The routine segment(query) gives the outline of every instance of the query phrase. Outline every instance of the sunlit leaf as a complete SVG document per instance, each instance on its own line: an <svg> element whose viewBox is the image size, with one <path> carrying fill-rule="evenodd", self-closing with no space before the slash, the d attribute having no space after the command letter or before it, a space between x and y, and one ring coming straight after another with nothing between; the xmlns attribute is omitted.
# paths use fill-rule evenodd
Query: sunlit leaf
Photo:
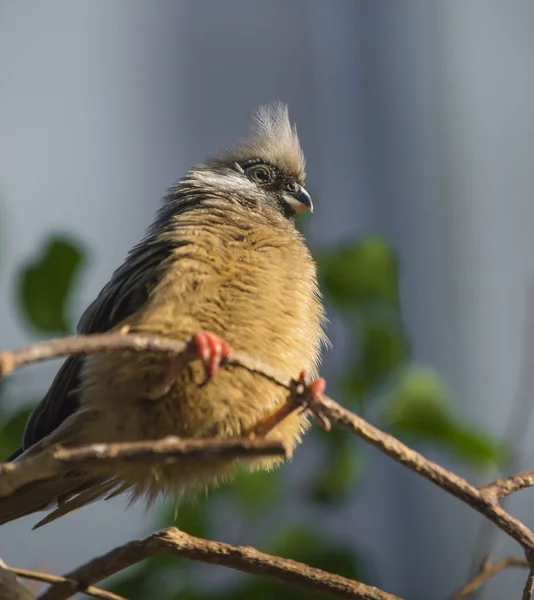
<svg viewBox="0 0 534 600"><path fill-rule="evenodd" d="M493 466L506 458L506 449L495 437L477 427L467 423L454 413L447 400L448 394L445 386L437 374L432 370L421 367L412 367L405 370L401 377L392 402L388 407L384 415L385 422L393 433L406 440L433 444L450 452L462 460L479 467Z"/></svg>
<svg viewBox="0 0 534 600"><path fill-rule="evenodd" d="M29 263L22 267L19 277L18 286L18 304L27 323L42 333L53 334L66 334L72 330L72 324L68 312L68 303L73 284L85 261L85 254L82 248L74 240L63 237L54 237L47 242L40 255Z"/></svg>

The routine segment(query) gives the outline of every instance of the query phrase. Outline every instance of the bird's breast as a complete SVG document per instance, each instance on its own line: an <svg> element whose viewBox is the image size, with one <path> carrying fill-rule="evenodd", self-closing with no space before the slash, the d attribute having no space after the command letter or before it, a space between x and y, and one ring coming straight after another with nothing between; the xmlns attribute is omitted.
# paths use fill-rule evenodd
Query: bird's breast
<svg viewBox="0 0 534 600"><path fill-rule="evenodd" d="M314 265L303 243L297 239L277 238L272 231L234 231L222 237L209 229L202 235L198 230L191 235L191 243L179 245L164 266L163 274L143 307L125 321L131 330L184 339L199 330L209 330L226 339L234 349L244 352L296 377L301 369L316 372L322 338L323 311L317 293ZM108 409L108 427L116 434L119 427L123 439L148 439L170 434L195 437L240 435L251 428L285 399L286 392L265 378L237 366L227 366L220 369L211 380L206 381L199 359L185 366L176 375L175 384L165 398L155 401L146 400L146 390L163 376L169 360L160 355L117 352L112 354L91 356L86 363L83 400L93 407L97 404ZM302 427L303 419L292 419L279 431L287 431L286 437L294 443Z"/></svg>

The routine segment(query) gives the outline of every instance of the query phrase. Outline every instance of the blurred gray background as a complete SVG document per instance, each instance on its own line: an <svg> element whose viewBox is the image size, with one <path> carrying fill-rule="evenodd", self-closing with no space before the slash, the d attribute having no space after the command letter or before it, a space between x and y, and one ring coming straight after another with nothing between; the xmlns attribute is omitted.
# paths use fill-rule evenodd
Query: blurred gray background
<svg viewBox="0 0 534 600"><path fill-rule="evenodd" d="M436 366L453 391L453 400L462 413L495 432L502 434L517 390L525 336L526 290L534 264L534 113L534 3L524 0L450 0L446 2L422 0L156 0L0 0L0 347L9 349L32 340L13 311L13 273L51 232L74 232L91 252L91 262L77 290L74 311L79 315L146 228L167 187L193 163L229 144L246 129L250 113L257 105L280 99L288 102L308 159L309 185L318 207L309 228L312 245L318 246L366 231L380 231L392 240L401 254L403 310L417 360ZM408 598L443 598L466 578L479 519L469 508L372 451L367 485L347 515L334 514L328 526L373 555L382 588ZM137 508L126 511L121 499L92 506L36 532L29 531L34 517L1 527L0 556L9 564L62 572L116 544L152 530L154 520ZM50 366L22 371L12 385L14 403L37 398L48 384L54 370ZM504 598L523 581L523 573L510 572L494 580L485 598ZM529 525L534 525L531 491L515 497L510 507ZM343 360L343 334L332 326L334 349L327 358L327 370ZM523 468L533 468L534 443L525 446ZM496 554L517 550L512 542L502 542Z"/></svg>

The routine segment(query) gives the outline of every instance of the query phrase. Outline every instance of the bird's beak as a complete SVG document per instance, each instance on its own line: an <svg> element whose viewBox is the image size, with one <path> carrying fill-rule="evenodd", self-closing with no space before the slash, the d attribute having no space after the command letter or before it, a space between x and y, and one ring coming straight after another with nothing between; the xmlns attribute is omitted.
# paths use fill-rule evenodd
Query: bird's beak
<svg viewBox="0 0 534 600"><path fill-rule="evenodd" d="M283 200L296 212L304 212L308 211L313 213L313 205L311 197L303 187L297 186L297 190L285 190L282 194Z"/></svg>

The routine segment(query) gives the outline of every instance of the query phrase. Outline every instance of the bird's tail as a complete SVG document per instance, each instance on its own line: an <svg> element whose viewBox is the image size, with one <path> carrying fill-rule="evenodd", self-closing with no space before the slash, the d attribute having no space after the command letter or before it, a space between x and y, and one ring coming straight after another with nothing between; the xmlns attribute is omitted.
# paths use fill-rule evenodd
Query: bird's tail
<svg viewBox="0 0 534 600"><path fill-rule="evenodd" d="M35 512L58 506L34 527L39 527L78 507L76 505L65 511L66 505L70 506L77 493L83 494L88 485L87 476L74 476L72 477L62 477L43 480L27 484L9 496L0 498L0 525Z"/></svg>
<svg viewBox="0 0 534 600"><path fill-rule="evenodd" d="M52 521L64 515L111 493L119 486L119 482L109 474L98 473L78 470L58 477L52 477L28 483L16 491L11 495L0 498L0 525L41 510L52 509L49 514L35 525L34 529ZM21 453L14 457L14 462L18 463L35 456L58 444L69 446L74 445L78 439L79 423L74 415L67 419L52 433Z"/></svg>

